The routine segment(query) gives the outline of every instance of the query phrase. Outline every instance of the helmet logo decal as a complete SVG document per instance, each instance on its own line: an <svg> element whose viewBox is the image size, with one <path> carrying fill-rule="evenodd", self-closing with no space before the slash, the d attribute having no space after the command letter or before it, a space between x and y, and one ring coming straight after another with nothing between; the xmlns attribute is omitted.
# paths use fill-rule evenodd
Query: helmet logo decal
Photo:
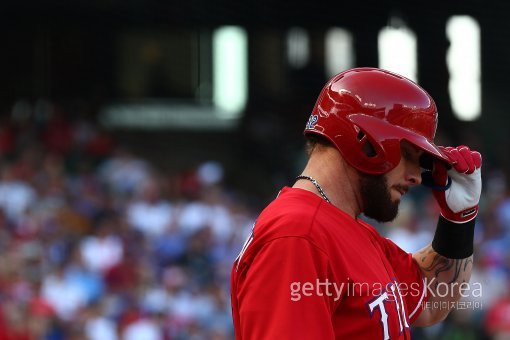
<svg viewBox="0 0 510 340"><path fill-rule="evenodd" d="M314 129L316 124L318 120L318 115L311 115L306 125L306 128L304 128L308 130L312 130Z"/></svg>

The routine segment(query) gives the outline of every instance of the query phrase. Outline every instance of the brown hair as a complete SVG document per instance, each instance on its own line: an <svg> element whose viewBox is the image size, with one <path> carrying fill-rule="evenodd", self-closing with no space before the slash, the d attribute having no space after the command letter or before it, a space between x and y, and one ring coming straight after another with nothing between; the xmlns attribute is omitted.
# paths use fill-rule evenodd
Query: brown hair
<svg viewBox="0 0 510 340"><path fill-rule="evenodd" d="M326 138L322 136L318 135L313 135L309 134L311 135L307 135L306 149L306 153L308 157L310 157L313 151L318 147L325 147L332 146L332 143Z"/></svg>

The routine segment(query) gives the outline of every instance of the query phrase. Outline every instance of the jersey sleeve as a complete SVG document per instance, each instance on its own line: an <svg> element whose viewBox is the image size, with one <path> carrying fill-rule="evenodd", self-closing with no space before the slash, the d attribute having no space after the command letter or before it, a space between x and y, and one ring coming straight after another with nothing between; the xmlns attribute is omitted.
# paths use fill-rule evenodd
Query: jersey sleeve
<svg viewBox="0 0 510 340"><path fill-rule="evenodd" d="M420 268L411 254L406 252L389 239L381 237L383 249L393 268L399 282L398 286L401 296L405 299L410 322L413 323L419 316L427 300L427 286Z"/></svg>
<svg viewBox="0 0 510 340"><path fill-rule="evenodd" d="M328 295L324 283L333 281L327 255L305 238L292 236L279 238L266 243L253 257L244 269L240 266L236 292L237 296L239 317L239 327L236 331L236 339L335 339L331 318L334 307L334 297Z"/></svg>

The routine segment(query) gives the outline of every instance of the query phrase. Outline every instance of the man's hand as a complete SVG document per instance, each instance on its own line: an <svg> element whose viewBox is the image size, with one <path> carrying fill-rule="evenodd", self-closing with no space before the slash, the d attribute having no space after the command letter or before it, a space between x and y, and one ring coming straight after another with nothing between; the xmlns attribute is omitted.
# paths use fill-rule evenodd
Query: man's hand
<svg viewBox="0 0 510 340"><path fill-rule="evenodd" d="M433 194L440 207L441 215L446 219L455 223L463 223L471 220L475 218L477 214L482 185L481 182L481 172L482 158L479 152L470 150L467 146L460 146L456 148L450 147L439 147L444 154L451 160L453 164L450 170L446 168L445 164L439 161L435 161L432 176L435 184L446 187L450 177L451 184L447 190L433 189Z"/></svg>

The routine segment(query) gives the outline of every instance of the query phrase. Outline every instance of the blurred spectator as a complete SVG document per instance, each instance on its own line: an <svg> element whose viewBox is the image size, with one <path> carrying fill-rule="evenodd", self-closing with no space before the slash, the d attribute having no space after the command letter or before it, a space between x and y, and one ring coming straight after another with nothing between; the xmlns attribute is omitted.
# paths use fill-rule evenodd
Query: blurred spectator
<svg viewBox="0 0 510 340"><path fill-rule="evenodd" d="M135 157L131 152L124 148L118 147L115 151L113 156L105 161L99 169L99 176L102 181L112 193L120 196L133 194L138 187L149 177L149 166L146 161Z"/></svg>
<svg viewBox="0 0 510 340"><path fill-rule="evenodd" d="M123 332L122 338L125 340L164 340L162 329L156 319L151 316L140 317L140 318L126 326Z"/></svg>
<svg viewBox="0 0 510 340"><path fill-rule="evenodd" d="M171 203L161 197L160 185L155 178L150 178L140 184L138 196L127 208L127 215L128 223L134 228L139 231L148 238L157 238L166 232L170 227L173 222L173 209Z"/></svg>
<svg viewBox="0 0 510 340"><path fill-rule="evenodd" d="M507 296L493 304L487 312L485 320L485 326L488 334L495 340L501 340L510 338L510 298Z"/></svg>
<svg viewBox="0 0 510 340"><path fill-rule="evenodd" d="M0 339L11 340L31 340L32 338L29 330L27 310L21 305L17 304L13 301L5 301L0 308Z"/></svg>
<svg viewBox="0 0 510 340"><path fill-rule="evenodd" d="M224 193L219 186L214 185L201 188L200 199L186 202L181 205L177 215L177 224L184 234L190 235L205 227L210 227L214 238L220 242L225 242L231 236L233 229L233 224L232 217L229 210L229 202Z"/></svg>
<svg viewBox="0 0 510 340"><path fill-rule="evenodd" d="M48 302L38 297L33 298L28 305L28 316L31 318L28 320L30 333L33 339L52 339L51 334L54 330L52 328L55 317L55 312Z"/></svg>
<svg viewBox="0 0 510 340"><path fill-rule="evenodd" d="M115 340L119 339L116 325L114 321L104 315L103 312L102 304L98 303L95 303L88 306L87 312L86 319L84 327L86 337L90 340Z"/></svg>
<svg viewBox="0 0 510 340"><path fill-rule="evenodd" d="M92 235L88 236L81 241L80 246L81 253L85 266L92 271L97 272L104 273L121 262L123 255L123 245L119 237L114 230L115 221L113 216L105 216L99 220L95 230Z"/></svg>
<svg viewBox="0 0 510 340"><path fill-rule="evenodd" d="M66 269L65 265L60 265L49 275L44 278L41 289L41 297L47 301L55 311L58 317L65 321L71 321L78 313L80 308L86 305L86 297L83 291L75 281L71 281L66 275Z"/></svg>
<svg viewBox="0 0 510 340"><path fill-rule="evenodd" d="M37 197L35 190L26 183L15 178L11 164L4 164L1 169L0 178L0 208L4 210L8 219L12 222L17 222L22 217L25 212L36 199Z"/></svg>
<svg viewBox="0 0 510 340"><path fill-rule="evenodd" d="M387 236L389 238L399 245L402 249L410 253L413 253L428 245L433 237L433 233L430 229L420 228L420 224L418 223L415 211L415 202L408 197L402 200L399 209L399 213L396 219L392 221L388 231Z"/></svg>
<svg viewBox="0 0 510 340"><path fill-rule="evenodd" d="M101 270L97 271L87 267L83 260L81 249L76 247L70 251L69 261L66 265L66 278L70 284L75 286L82 291L86 304L94 304L103 296L105 288L104 280L101 274ZM99 250L98 253L108 257L109 252Z"/></svg>
<svg viewBox="0 0 510 340"><path fill-rule="evenodd" d="M220 184L223 179L224 174L224 170L222 166L219 162L210 161L203 163L198 167L197 172L197 176L199 181L201 185L208 187L208 186L212 186Z"/></svg>

